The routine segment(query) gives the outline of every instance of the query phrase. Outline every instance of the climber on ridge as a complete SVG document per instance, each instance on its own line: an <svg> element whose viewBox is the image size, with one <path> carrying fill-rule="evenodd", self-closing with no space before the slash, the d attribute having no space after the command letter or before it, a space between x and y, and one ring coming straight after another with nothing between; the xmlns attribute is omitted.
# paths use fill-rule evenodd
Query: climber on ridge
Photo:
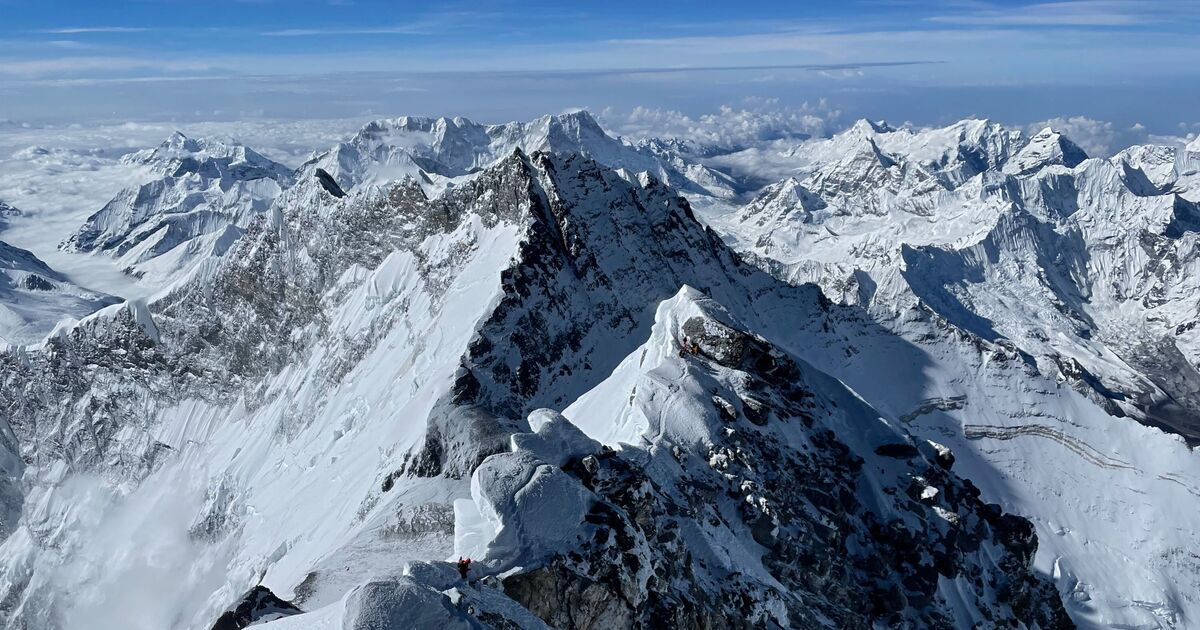
<svg viewBox="0 0 1200 630"><path fill-rule="evenodd" d="M465 580L467 578L471 561L468 557L465 561L461 556L456 563L457 568L461 578Z"/></svg>

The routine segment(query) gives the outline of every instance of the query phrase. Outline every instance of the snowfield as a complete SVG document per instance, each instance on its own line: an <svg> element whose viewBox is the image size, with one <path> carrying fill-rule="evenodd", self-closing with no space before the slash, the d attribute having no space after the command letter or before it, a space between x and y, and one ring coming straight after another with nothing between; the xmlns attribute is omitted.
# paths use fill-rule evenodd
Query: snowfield
<svg viewBox="0 0 1200 630"><path fill-rule="evenodd" d="M0 622L6 628L452 628L773 627L1192 628L1200 617L1200 534L1191 515L1200 512L1200 285L1200 146L1132 146L1109 157L1093 157L1053 127L1029 136L991 121L969 120L930 130L861 121L827 138L783 137L733 147L667 138L620 139L582 111L493 126L449 118L384 118L347 133L314 133L318 147L283 136L260 153L231 136L271 140L254 126L206 137L129 127L124 143L96 149L30 130L1 132L7 179L0 188L0 290ZM472 558L466 581L452 562Z"/></svg>

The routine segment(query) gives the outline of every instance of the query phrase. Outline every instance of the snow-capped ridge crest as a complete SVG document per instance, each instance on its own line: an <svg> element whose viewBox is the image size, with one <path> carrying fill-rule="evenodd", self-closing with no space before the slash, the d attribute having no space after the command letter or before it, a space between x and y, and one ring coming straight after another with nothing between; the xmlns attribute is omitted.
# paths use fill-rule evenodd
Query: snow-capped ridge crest
<svg viewBox="0 0 1200 630"><path fill-rule="evenodd" d="M121 260L121 268L156 289L179 284L208 264L209 258L220 257L253 219L267 210L282 192L293 184L293 170L241 145L230 145L216 141L190 138L177 131L156 147L125 156L123 162L148 167L152 175L148 182L126 188L91 216L59 246L65 251L103 252Z"/></svg>
<svg viewBox="0 0 1200 630"><path fill-rule="evenodd" d="M464 118L427 118L405 117L372 121L349 140L308 161L301 170L319 167L327 171L347 193L359 184L382 184L408 175L417 176L422 172L434 182L434 189L439 190L459 179L473 175L519 148L529 154L538 151L582 154L614 168L623 168L631 172L650 171L674 186L711 194L733 195L728 178L701 165L688 162L678 154L657 154L650 150L627 144L607 134L593 116L584 109L564 114L548 115L526 122L483 125Z"/></svg>
<svg viewBox="0 0 1200 630"><path fill-rule="evenodd" d="M1016 175L1026 175L1046 166L1057 165L1073 168L1088 159L1087 153L1063 134L1050 127L1046 127L1032 137L1029 141L1005 166L1005 172Z"/></svg>
<svg viewBox="0 0 1200 630"><path fill-rule="evenodd" d="M882 120L874 121L865 118L857 120L850 128L850 132L868 136L876 134L884 134L894 132L898 130Z"/></svg>
<svg viewBox="0 0 1200 630"><path fill-rule="evenodd" d="M179 176L187 172L194 172L204 168L239 171L241 179L252 177L268 177L286 182L291 176L291 169L269 159L250 148L240 144L230 144L205 138L190 138L177 129L156 147L135 152L122 157L121 161L125 164L150 166L163 175Z"/></svg>

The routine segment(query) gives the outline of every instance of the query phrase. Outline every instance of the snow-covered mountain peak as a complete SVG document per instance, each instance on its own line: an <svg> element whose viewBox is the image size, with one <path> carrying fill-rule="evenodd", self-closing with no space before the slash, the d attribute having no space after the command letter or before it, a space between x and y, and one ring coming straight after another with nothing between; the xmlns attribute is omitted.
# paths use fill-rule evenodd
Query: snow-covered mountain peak
<svg viewBox="0 0 1200 630"><path fill-rule="evenodd" d="M601 126L591 113L586 110L576 110L568 113L547 116L543 119L547 129L547 139L550 144L545 148L551 150L559 150L566 147L555 146L557 142L567 142L577 146L584 147L601 143L607 144L614 140Z"/></svg>
<svg viewBox="0 0 1200 630"><path fill-rule="evenodd" d="M804 186L800 180L791 177L767 187L758 193L755 198L738 211L740 216L738 221L755 221L760 222L777 221L809 223L813 221L813 213L827 208L826 202Z"/></svg>
<svg viewBox="0 0 1200 630"><path fill-rule="evenodd" d="M547 115L526 123L512 123L490 126L488 132L495 142L506 148L519 147L527 153L541 151L565 154L578 153L615 168L623 168L634 171L650 169L636 166L651 166L653 161L637 154L636 149L609 135L587 110L579 110L563 114Z"/></svg>
<svg viewBox="0 0 1200 630"><path fill-rule="evenodd" d="M1173 472L1139 481L1111 483L1111 460L1079 466L1081 477L1064 484L1086 486L1088 496L1064 512L1058 500L1038 506L1013 498L1038 520L1041 539L1056 548L1039 561L1057 573L1070 608L1082 625L1186 627L1180 620L1198 613L1195 603L1178 602L1155 576L1160 570L1190 581L1158 558L1198 541L1186 527L1127 545L1128 531L1154 530L1128 511L1146 496L1174 492L1152 480L1195 474L1197 459L1181 442L1200 443L1200 430L1193 419L1200 413L1200 337L1197 322L1200 263L1199 159L1184 146L1131 146L1108 159L1093 159L1062 133L1048 127L1028 139L991 122L970 120L940 128L876 133L861 124L829 139L797 143L785 157L805 178L800 182L832 209L802 215L789 203L769 205L776 191L792 187L784 178L747 204L709 219L761 268L794 283L817 282L834 301L862 305L874 321L920 348L934 367L917 360L930 379L922 394L892 409L911 426L927 426L927 435L956 436L955 452L967 447L978 459L980 480L995 474L1004 495L1016 479L1019 493L1047 493L1043 475L1031 471L1041 447L1103 451L1141 472L1162 453L1182 449L1169 465ZM889 349L871 353L857 339L841 347L848 358L841 376L880 394L897 382L895 365L865 377L859 374L890 363ZM1025 373L1002 386L994 376L966 376L1002 351ZM1113 505L1106 518L1123 525L1098 527L1077 539L1067 532L1092 527L1092 505ZM1123 602L1129 588L1166 603L1148 610L1128 610ZM885 169L862 148L867 137L897 165ZM1095 542L1106 536L1117 551L1102 561L1092 557ZM1107 435L1118 427L1144 436L1136 445ZM1028 378L1053 380L1056 389L1014 384ZM936 329L963 336L965 345L957 349ZM1060 404L1063 410L1044 422L1032 417ZM1192 503L1200 493L1187 490L1175 499ZM1020 401L1001 411L999 400L1011 396ZM1089 558L1064 569L1064 557ZM980 395L994 386L1005 393ZM987 429L973 426L987 416Z"/></svg>
<svg viewBox="0 0 1200 630"><path fill-rule="evenodd" d="M1181 192L1193 200L1200 199L1200 147L1185 147L1161 145L1137 145L1120 151L1111 158L1112 162L1125 170L1131 188L1145 195L1151 195L1169 191Z"/></svg>
<svg viewBox="0 0 1200 630"><path fill-rule="evenodd" d="M1061 165L1070 168L1078 165L1088 158L1086 152L1064 135L1050 127L1046 127L1031 138L1027 144L1004 166L1005 172L1015 175L1027 175L1049 165Z"/></svg>
<svg viewBox="0 0 1200 630"><path fill-rule="evenodd" d="M483 125L461 117L450 118L404 117L377 120L366 124L348 143L364 154L379 154L403 151L416 158L428 158L437 162L432 170L448 176L483 167L510 154L518 147L528 153L539 151L574 152L586 154L605 153L616 140L607 134L588 112L582 110L566 114L544 116L529 122L518 122L495 125ZM454 172L444 172L447 167Z"/></svg>
<svg viewBox="0 0 1200 630"><path fill-rule="evenodd" d="M1002 166L1023 142L1021 134L986 120L968 119L945 127L920 129L910 127L894 128L861 120L849 128L826 139L803 141L787 150L788 161L795 161L795 170L806 175L833 169L842 171L835 176L841 181L834 188L856 189L864 185L871 189L886 188L896 195L903 188L912 186L930 193L938 188L953 189L981 173ZM882 167L898 166L901 170L890 176L891 182L885 184L880 172L872 173L868 167L871 158ZM843 181L854 177L867 177L871 181ZM855 161L860 164L853 168L846 168ZM937 188L928 187L933 182Z"/></svg>
<svg viewBox="0 0 1200 630"><path fill-rule="evenodd" d="M361 184L380 186L409 177L428 180L434 193L520 150L530 155L538 150L559 153L579 153L615 169L623 169L631 173L647 171L671 185L709 195L733 196L733 188L729 178L671 152L657 153L647 148L629 145L607 134L590 113L582 110L565 114L544 116L528 122L482 125L466 119L397 118L371 122L351 139L312 159L302 169L322 168L347 192Z"/></svg>
<svg viewBox="0 0 1200 630"><path fill-rule="evenodd" d="M204 138L191 138L176 130L158 146L128 154L121 159L123 163L150 166L166 174L171 174L183 167L183 172L199 168L201 164L218 164L223 167L245 171L260 170L263 177L283 178L288 176L290 169L272 161L243 145L231 144Z"/></svg>
<svg viewBox="0 0 1200 630"><path fill-rule="evenodd" d="M14 217L21 216L22 212L17 208L8 204L3 201L0 201L0 231L4 230L7 226L10 220Z"/></svg>
<svg viewBox="0 0 1200 630"><path fill-rule="evenodd" d="M426 117L402 116L397 118L375 120L364 125L349 142L360 149L369 152L385 147L415 148L427 145L434 147L435 152L443 153L484 127L464 118Z"/></svg>
<svg viewBox="0 0 1200 630"><path fill-rule="evenodd" d="M169 149L180 152L188 152L193 153L201 151L206 142L189 138L179 130L174 130L162 144L160 148Z"/></svg>
<svg viewBox="0 0 1200 630"><path fill-rule="evenodd" d="M211 256L221 256L256 215L264 211L293 180L292 170L244 146L190 138L177 131L159 146L125 156L123 162L150 167L154 178L121 191L60 245L66 251L101 252L118 258L126 272L157 288L182 282Z"/></svg>
<svg viewBox="0 0 1200 630"><path fill-rule="evenodd" d="M858 120L849 128L848 133L864 136L872 136L876 134L882 134L891 133L897 130L883 121L874 121L864 118Z"/></svg>

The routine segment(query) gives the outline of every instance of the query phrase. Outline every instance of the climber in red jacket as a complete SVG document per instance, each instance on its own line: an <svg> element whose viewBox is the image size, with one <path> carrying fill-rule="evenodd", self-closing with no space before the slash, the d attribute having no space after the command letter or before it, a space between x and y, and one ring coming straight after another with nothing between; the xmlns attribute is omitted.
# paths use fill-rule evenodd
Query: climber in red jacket
<svg viewBox="0 0 1200 630"><path fill-rule="evenodd" d="M467 578L471 561L470 558L464 560L461 556L456 564L459 573L461 578L465 580Z"/></svg>

